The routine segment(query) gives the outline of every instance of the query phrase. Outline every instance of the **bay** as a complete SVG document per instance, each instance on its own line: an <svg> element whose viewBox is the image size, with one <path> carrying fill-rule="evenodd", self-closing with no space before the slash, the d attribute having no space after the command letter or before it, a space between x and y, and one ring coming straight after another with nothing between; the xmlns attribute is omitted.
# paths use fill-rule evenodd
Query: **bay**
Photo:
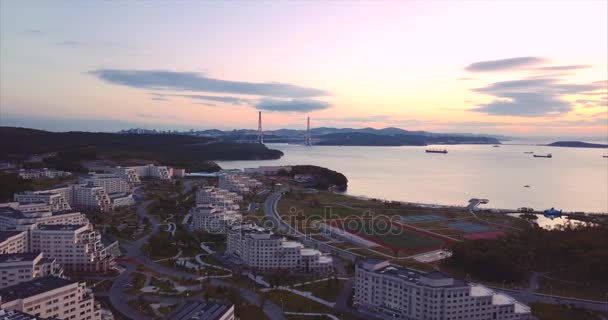
<svg viewBox="0 0 608 320"><path fill-rule="evenodd" d="M608 212L608 158L603 158L607 149L564 148L528 145L506 144L496 147L489 145L459 145L420 147L309 146L286 144L266 144L269 148L281 150L285 154L281 159L254 161L222 161L217 164L226 169L276 165L293 165L310 164L329 168L345 174L349 180L347 194L381 199L444 205L466 205L470 198L486 198L490 200L485 208L515 209L521 207L531 207L539 211L553 207L571 212ZM428 148L448 149L448 154L425 153ZM523 152L533 152L537 154L552 154L553 158L537 158Z"/></svg>

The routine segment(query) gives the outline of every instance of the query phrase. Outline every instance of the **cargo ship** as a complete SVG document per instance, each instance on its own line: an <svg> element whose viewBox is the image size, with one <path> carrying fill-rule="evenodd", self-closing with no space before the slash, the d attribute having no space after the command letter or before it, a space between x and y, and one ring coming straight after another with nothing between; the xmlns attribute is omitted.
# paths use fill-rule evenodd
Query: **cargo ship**
<svg viewBox="0 0 608 320"><path fill-rule="evenodd" d="M552 154L540 155L534 154L533 157L542 158L552 158Z"/></svg>
<svg viewBox="0 0 608 320"><path fill-rule="evenodd" d="M426 153L438 153L447 154L448 152L447 150L443 149L428 149L427 148Z"/></svg>

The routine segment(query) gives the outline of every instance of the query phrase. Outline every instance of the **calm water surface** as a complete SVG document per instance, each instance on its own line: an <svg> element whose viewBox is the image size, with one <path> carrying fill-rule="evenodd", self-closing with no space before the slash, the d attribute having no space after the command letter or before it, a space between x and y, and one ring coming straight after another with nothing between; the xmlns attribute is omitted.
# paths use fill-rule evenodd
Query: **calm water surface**
<svg viewBox="0 0 608 320"><path fill-rule="evenodd" d="M448 150L449 154L427 154L424 147L369 147L307 146L282 144L267 144L271 148L283 151L285 155L281 159L260 161L223 161L218 164L223 168L243 168L264 165L287 165L310 164L329 168L344 173L349 180L347 194L384 199L424 203L454 205L465 205L471 197L486 198L491 201L486 207L511 209L525 206L539 210L553 207L567 211L608 212L608 158L602 158L608 152L604 149L560 148L543 146L505 145L495 148L490 145L467 145L439 146ZM552 153L553 159L533 158L531 154L523 154L527 151L533 151L538 154Z"/></svg>

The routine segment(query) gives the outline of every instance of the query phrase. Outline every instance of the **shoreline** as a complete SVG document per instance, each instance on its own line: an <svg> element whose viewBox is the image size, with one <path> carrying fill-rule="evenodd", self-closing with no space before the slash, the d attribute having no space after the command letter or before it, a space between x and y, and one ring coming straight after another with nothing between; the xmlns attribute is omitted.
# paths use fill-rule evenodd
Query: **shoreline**
<svg viewBox="0 0 608 320"><path fill-rule="evenodd" d="M459 205L437 204L397 200L383 199L371 197L363 195L359 195L349 194L346 192L333 192L349 197L356 198L362 200L387 202L398 203L402 205L425 208L450 209L458 209L467 210L465 206ZM479 207L478 213L480 211L485 211L489 210L495 213L506 213L523 214L527 212L521 212L516 209L495 208L489 207ZM608 212L595 212L573 211L563 211L564 214L572 214L589 216L598 215L607 216ZM539 214L543 215L543 211L538 211L534 210L536 211L526 213Z"/></svg>

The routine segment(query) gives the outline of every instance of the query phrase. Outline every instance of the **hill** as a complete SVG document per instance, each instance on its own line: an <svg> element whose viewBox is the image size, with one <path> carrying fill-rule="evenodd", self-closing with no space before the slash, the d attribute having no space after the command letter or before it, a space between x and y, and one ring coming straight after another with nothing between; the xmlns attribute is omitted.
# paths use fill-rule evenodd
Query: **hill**
<svg viewBox="0 0 608 320"><path fill-rule="evenodd" d="M335 133L322 135L317 138L320 141L315 144L322 145L334 145L357 146L425 146L431 144L497 144L501 143L497 139L488 137L461 136L451 135L427 135L413 134L407 135L403 134L387 135L359 132L352 132L350 133Z"/></svg>
<svg viewBox="0 0 608 320"><path fill-rule="evenodd" d="M608 145L604 144L584 143L586 142L576 141L559 141L546 145L548 146L559 147L563 147L584 148L608 148Z"/></svg>
<svg viewBox="0 0 608 320"><path fill-rule="evenodd" d="M201 137L173 134L126 134L82 132L51 132L31 129L10 127L0 127L0 134L4 142L0 145L0 157L5 160L24 160L35 154L53 153L45 161L55 162L53 167L60 168L62 163L76 165L79 161L101 159L117 161L117 162L138 159L184 168L188 171L209 170L215 170L220 169L212 160L244 160L277 159L284 155L281 151L269 149L265 146L260 144L242 144L220 141L207 137Z"/></svg>

